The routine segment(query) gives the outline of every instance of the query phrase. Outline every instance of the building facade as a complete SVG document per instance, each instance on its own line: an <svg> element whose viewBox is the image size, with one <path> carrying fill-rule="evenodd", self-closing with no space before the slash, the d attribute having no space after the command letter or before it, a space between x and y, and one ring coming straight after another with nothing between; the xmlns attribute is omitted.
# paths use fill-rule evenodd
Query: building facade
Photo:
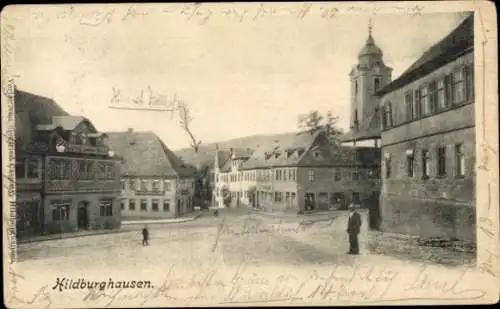
<svg viewBox="0 0 500 309"><path fill-rule="evenodd" d="M382 225L383 229L429 237L439 237L475 240L475 139L474 98L474 24L472 14L446 37L431 48L396 80L385 87L378 94L381 99L383 132L381 136L383 180L381 199L382 211Z"/></svg>
<svg viewBox="0 0 500 309"><path fill-rule="evenodd" d="M242 205L274 211L294 211L340 209L346 209L348 204L352 202L363 205L377 197L377 191L376 182L379 172L377 152L370 148L339 147L332 144L322 131L314 134L307 133L291 134L262 146L245 156L233 155L219 171L216 176L217 187L220 191L214 193L224 199L224 194L230 194L230 206L236 207Z"/></svg>
<svg viewBox="0 0 500 309"><path fill-rule="evenodd" d="M194 207L195 174L196 169L185 164L171 151L166 146L154 132L135 132L130 128L127 132L108 132L110 144L123 159L121 166L121 180L120 208L123 218L165 218L178 217L193 211Z"/></svg>
<svg viewBox="0 0 500 309"><path fill-rule="evenodd" d="M212 179L213 183L212 187L213 187L212 197L213 201L213 205L219 208L224 208L230 206L231 199L231 195L229 191L229 175L225 167L227 162L231 159L232 155L231 150L221 150L217 145L215 152L213 167L211 170ZM224 173L220 172L224 168Z"/></svg>
<svg viewBox="0 0 500 309"><path fill-rule="evenodd" d="M53 100L22 91L15 91L16 129L16 176L17 236L21 237L51 233L61 233L85 229L115 228L120 226L121 217L117 198L119 194L119 164L107 143L106 135L97 131L90 121L83 117L70 115L58 106Z"/></svg>

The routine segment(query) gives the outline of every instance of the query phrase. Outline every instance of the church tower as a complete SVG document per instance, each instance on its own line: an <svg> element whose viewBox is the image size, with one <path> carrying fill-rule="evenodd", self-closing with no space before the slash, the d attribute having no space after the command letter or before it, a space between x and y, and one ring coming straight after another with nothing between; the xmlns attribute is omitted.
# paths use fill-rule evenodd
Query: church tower
<svg viewBox="0 0 500 309"><path fill-rule="evenodd" d="M382 50L376 45L372 35L372 21L370 17L368 29L368 37L364 45L358 54L358 62L353 68L350 73L351 91L351 109L350 126L351 130L370 130L379 129L379 124L380 120L378 115L379 103L379 99L373 94L391 81L392 69L384 64Z"/></svg>

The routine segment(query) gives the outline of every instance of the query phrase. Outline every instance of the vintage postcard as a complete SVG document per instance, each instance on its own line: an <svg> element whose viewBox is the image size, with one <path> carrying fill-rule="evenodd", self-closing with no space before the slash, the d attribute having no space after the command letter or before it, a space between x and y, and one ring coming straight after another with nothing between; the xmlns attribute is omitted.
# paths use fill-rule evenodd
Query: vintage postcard
<svg viewBox="0 0 500 309"><path fill-rule="evenodd" d="M1 11L3 240L4 302L9 308L93 308L203 306L270 306L440 304L483 304L499 302L499 202L497 55L497 22L493 3L484 1L371 2L220 3L11 5Z"/></svg>

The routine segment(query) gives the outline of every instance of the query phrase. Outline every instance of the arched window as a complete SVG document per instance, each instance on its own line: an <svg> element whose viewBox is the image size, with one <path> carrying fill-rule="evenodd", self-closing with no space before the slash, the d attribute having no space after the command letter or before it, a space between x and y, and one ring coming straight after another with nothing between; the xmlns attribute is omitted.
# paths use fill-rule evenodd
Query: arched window
<svg viewBox="0 0 500 309"><path fill-rule="evenodd" d="M379 77L375 77L374 80L374 90L375 92L379 90L381 85L381 78Z"/></svg>

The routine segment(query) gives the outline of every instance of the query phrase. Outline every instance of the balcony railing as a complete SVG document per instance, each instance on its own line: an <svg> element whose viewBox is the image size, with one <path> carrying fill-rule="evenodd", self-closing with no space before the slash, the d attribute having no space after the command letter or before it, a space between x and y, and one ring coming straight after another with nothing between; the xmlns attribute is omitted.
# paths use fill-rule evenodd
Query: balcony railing
<svg viewBox="0 0 500 309"><path fill-rule="evenodd" d="M165 193L165 191L164 190L154 189L137 189L136 191L135 189L135 194L138 195L164 195Z"/></svg>
<svg viewBox="0 0 500 309"><path fill-rule="evenodd" d="M48 193L65 191L76 192L120 192L120 185L119 181L115 180L55 180L47 180L45 190Z"/></svg>
<svg viewBox="0 0 500 309"><path fill-rule="evenodd" d="M109 150L109 147L104 145L99 146L85 145L73 144L69 144L68 143L66 152L81 153L88 154L92 154L107 155Z"/></svg>

